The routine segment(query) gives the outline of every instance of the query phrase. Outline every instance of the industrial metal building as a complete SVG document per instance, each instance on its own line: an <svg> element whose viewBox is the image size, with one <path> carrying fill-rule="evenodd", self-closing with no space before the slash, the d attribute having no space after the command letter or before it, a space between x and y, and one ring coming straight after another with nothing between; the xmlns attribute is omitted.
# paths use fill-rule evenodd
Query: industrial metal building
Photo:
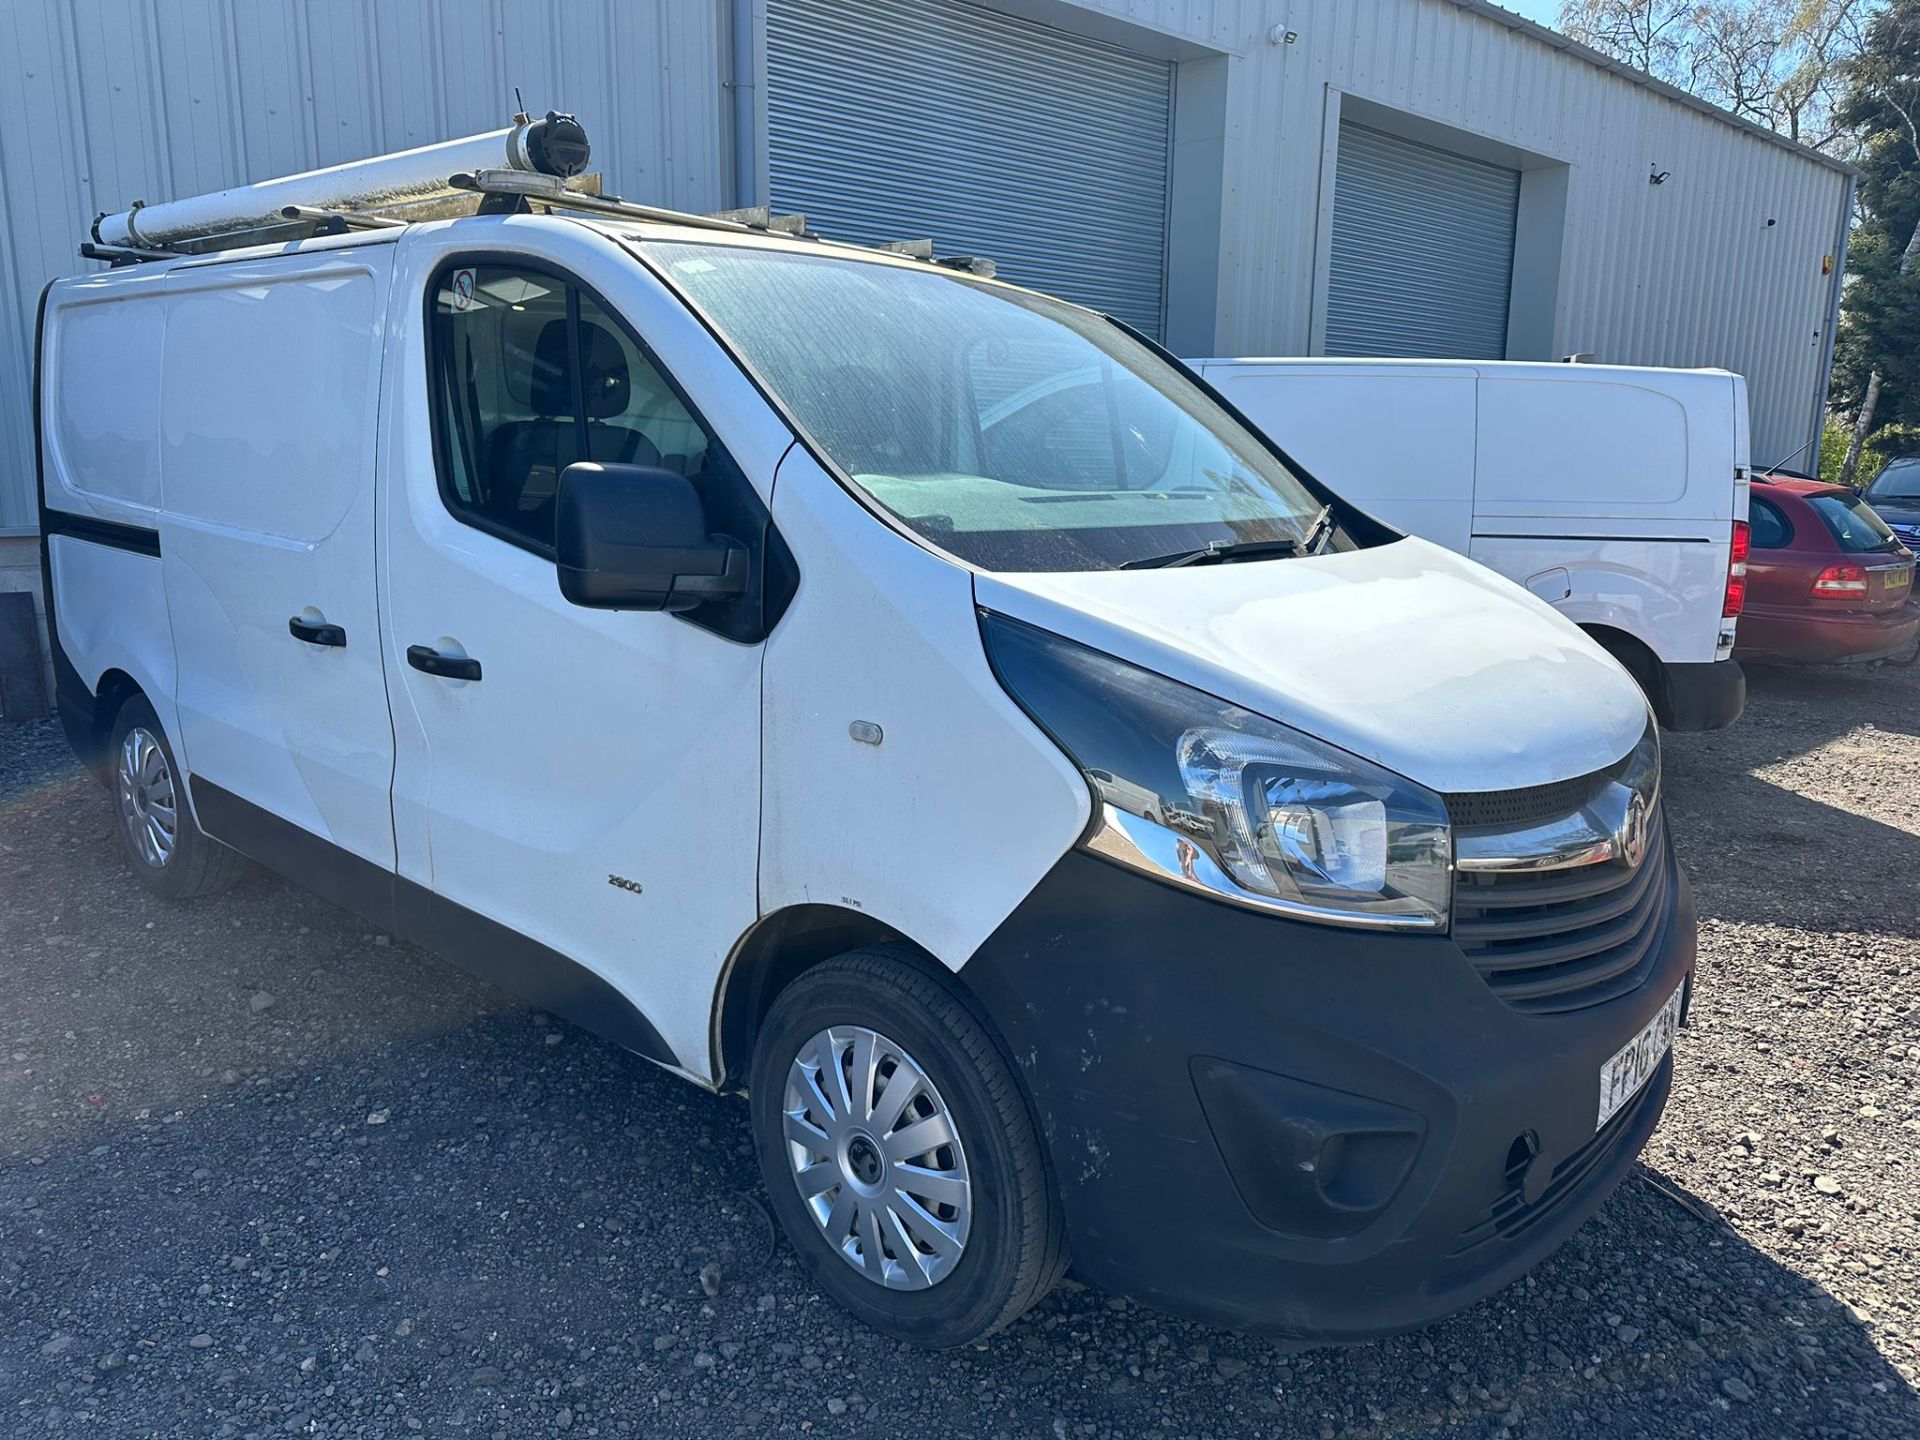
<svg viewBox="0 0 1920 1440"><path fill-rule="evenodd" d="M35 300L46 279L81 268L74 248L95 213L418 145L504 124L518 85L531 109L572 109L587 123L608 191L692 211L768 202L838 239L933 238L942 253L993 256L1003 275L1110 311L1185 353L1561 358L1734 369L1749 377L1756 463L1803 456L1818 430L1842 266L1851 176L1842 165L1726 115L1481 0L381 0L378 5L311 0L13 0L0 13L11 83L0 89L0 537L0 587L30 584L35 513L29 397Z"/></svg>

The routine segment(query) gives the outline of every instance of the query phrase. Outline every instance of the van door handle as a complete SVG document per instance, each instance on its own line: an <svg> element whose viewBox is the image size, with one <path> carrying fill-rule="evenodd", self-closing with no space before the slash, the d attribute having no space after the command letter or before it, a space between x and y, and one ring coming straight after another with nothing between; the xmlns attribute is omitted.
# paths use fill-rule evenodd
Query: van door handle
<svg viewBox="0 0 1920 1440"><path fill-rule="evenodd" d="M415 644L408 647L406 654L408 663L417 670L446 678L478 682L482 677L482 667L477 659L461 655L447 655L428 646Z"/></svg>
<svg viewBox="0 0 1920 1440"><path fill-rule="evenodd" d="M310 621L295 615L288 620L288 631L294 638L313 645L325 647L343 647L347 644L345 628L335 624Z"/></svg>

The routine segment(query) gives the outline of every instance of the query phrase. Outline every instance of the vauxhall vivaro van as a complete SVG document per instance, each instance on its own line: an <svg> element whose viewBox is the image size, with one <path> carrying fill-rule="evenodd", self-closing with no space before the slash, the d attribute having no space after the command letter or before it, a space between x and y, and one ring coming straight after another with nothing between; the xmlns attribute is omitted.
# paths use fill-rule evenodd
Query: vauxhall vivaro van
<svg viewBox="0 0 1920 1440"><path fill-rule="evenodd" d="M128 247L115 268L53 284L42 303L37 392L45 557L64 725L109 782L133 872L168 897L218 889L247 855L709 1089L745 1092L771 1205L819 1286L881 1330L930 1346L980 1338L1040 1299L1071 1259L1086 1279L1173 1310L1315 1337L1357 1336L1431 1320L1513 1279L1562 1242L1624 1175L1661 1113L1694 959L1695 915L1662 818L1659 740L1640 689L1588 636L1522 587L1365 514L1258 434L1178 361L1101 315L953 267L731 225L506 199L495 212L196 255Z"/></svg>

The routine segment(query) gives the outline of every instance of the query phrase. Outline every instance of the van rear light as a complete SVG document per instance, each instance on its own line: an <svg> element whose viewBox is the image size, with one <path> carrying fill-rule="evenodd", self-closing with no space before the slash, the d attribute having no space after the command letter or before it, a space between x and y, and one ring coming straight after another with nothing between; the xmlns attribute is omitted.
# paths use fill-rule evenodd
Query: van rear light
<svg viewBox="0 0 1920 1440"><path fill-rule="evenodd" d="M1816 596L1847 598L1866 595L1868 588L1867 572L1858 565L1841 563L1827 566L1815 580L1811 592Z"/></svg>
<svg viewBox="0 0 1920 1440"><path fill-rule="evenodd" d="M1746 593L1748 561L1751 544L1751 527L1747 521L1734 521L1733 525L1728 573L1723 604L1723 618L1736 618L1742 613Z"/></svg>

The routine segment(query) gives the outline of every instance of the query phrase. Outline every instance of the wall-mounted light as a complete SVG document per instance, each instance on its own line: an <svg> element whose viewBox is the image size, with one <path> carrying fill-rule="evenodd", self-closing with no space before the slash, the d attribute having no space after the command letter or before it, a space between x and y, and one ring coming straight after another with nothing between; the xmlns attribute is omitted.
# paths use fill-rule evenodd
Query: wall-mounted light
<svg viewBox="0 0 1920 1440"><path fill-rule="evenodd" d="M1270 29L1269 36L1270 43L1274 45L1291 45L1297 42L1298 33L1283 24L1277 24Z"/></svg>
<svg viewBox="0 0 1920 1440"><path fill-rule="evenodd" d="M1672 172L1659 170L1655 166L1649 176L1649 183L1654 186L1658 186L1664 183L1669 177Z"/></svg>

